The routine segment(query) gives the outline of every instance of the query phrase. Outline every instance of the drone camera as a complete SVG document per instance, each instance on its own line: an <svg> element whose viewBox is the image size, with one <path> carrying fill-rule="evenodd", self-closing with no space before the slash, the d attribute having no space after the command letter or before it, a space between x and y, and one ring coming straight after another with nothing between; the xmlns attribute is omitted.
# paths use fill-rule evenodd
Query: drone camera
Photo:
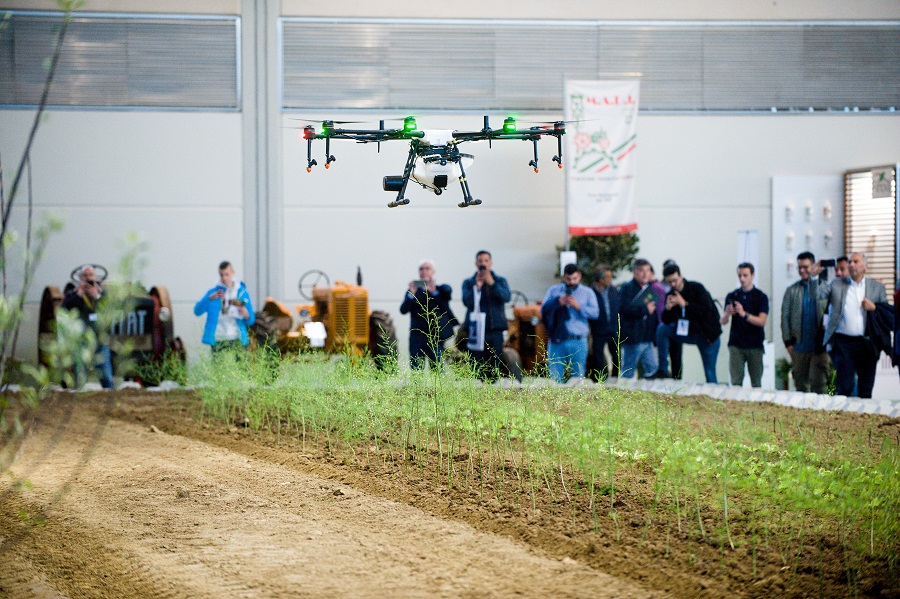
<svg viewBox="0 0 900 599"><path fill-rule="evenodd" d="M435 175L434 178L433 184L435 188L446 188L448 183L448 175Z"/></svg>
<svg viewBox="0 0 900 599"><path fill-rule="evenodd" d="M403 187L404 179L402 176L383 176L383 187L384 191L392 192L396 192L401 191Z"/></svg>

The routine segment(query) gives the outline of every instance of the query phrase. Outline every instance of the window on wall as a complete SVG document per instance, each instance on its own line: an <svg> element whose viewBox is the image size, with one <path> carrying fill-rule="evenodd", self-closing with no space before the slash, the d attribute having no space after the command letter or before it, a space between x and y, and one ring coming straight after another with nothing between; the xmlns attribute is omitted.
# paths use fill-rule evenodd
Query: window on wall
<svg viewBox="0 0 900 599"><path fill-rule="evenodd" d="M640 77L642 111L894 111L900 95L900 22L811 23L782 23L534 21L473 21L286 18L281 20L282 106L286 109L335 108L358 109L376 108L562 110L564 80Z"/></svg>
<svg viewBox="0 0 900 599"><path fill-rule="evenodd" d="M897 248L898 244L897 164L868 169L849 171L844 174L845 198L845 252L862 252L866 254L868 267L866 276L879 280L885 285L889 296L893 295L898 274L897 267L898 262Z"/></svg>
<svg viewBox="0 0 900 599"><path fill-rule="evenodd" d="M136 15L132 14L107 15L80 13L71 20L66 33L59 63L49 97L49 104L54 106L136 108L238 109L239 105L238 52L238 17ZM38 104L47 75L48 66L63 18L61 13L13 12L0 38L0 104L8 106L32 106Z"/></svg>

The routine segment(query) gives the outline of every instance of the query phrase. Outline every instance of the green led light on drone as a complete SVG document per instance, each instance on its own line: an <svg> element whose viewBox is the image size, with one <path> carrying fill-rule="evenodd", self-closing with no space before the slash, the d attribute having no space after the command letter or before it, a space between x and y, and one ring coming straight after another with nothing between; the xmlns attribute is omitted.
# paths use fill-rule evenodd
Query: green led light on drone
<svg viewBox="0 0 900 599"><path fill-rule="evenodd" d="M415 118L411 116L404 118L404 131L415 131L417 128L417 124Z"/></svg>
<svg viewBox="0 0 900 599"><path fill-rule="evenodd" d="M516 123L514 118L509 117L504 120L503 131L507 133L511 133L516 131Z"/></svg>

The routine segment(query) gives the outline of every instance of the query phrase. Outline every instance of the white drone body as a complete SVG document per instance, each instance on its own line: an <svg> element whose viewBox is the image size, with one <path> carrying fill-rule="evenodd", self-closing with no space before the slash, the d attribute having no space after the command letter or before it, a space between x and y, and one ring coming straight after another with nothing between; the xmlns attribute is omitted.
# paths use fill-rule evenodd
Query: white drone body
<svg viewBox="0 0 900 599"><path fill-rule="evenodd" d="M446 186L459 180L463 170L468 170L474 162L474 156L467 154L461 154L459 159L462 163L462 170L458 163L448 161L443 164L438 160L426 162L423 156L417 159L411 178L424 187L439 195ZM455 143L453 136L453 130L423 130L422 144L426 146L447 146ZM437 176L438 184L434 181Z"/></svg>

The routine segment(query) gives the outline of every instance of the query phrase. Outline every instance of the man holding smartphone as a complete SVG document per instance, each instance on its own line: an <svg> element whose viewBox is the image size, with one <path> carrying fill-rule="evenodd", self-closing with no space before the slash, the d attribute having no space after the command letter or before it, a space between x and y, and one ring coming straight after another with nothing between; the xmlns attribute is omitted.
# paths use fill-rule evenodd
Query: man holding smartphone
<svg viewBox="0 0 900 599"><path fill-rule="evenodd" d="M760 388L763 370L764 341L765 337L764 329L769 311L769 300L766 294L754 286L754 265L746 262L739 264L737 270L740 287L726 296L726 304L721 324L726 324L733 318L728 345L730 357L729 365L731 385L740 387L743 383L745 364L749 373L752 388Z"/></svg>
<svg viewBox="0 0 900 599"><path fill-rule="evenodd" d="M455 326L459 324L450 307L452 289L448 284L436 284L434 260L425 259L420 261L418 268L419 279L411 281L400 307L400 314L410 314L410 329L409 344L410 364L413 369L424 369L429 359L435 367L440 363L444 342L453 335Z"/></svg>
<svg viewBox="0 0 900 599"><path fill-rule="evenodd" d="M245 284L235 278L235 270L229 261L223 261L219 266L219 281L213 288L209 289L195 305L194 310L195 315L200 316L206 313L206 320L202 342L210 346L214 354L227 349L237 350L245 348L249 342L248 327L253 325L255 317L250 296Z"/></svg>
<svg viewBox="0 0 900 599"><path fill-rule="evenodd" d="M504 342L504 332L508 327L504 306L511 298L509 286L505 278L496 274L492 269L492 257L489 251L481 250L475 256L476 273L463 282L462 291L463 304L467 309L464 325L468 334L467 349L471 352L477 376L480 380L495 381L503 370L502 354Z"/></svg>
<svg viewBox="0 0 900 599"><path fill-rule="evenodd" d="M541 307L541 316L550 336L547 359L551 378L559 383L565 382L565 373L568 368L572 378L584 378L588 351L589 319L596 319L599 314L599 307L596 296L592 290L581 284L582 275L576 264L569 264L564 267L562 283L550 287L545 294Z"/></svg>
<svg viewBox="0 0 900 599"><path fill-rule="evenodd" d="M96 341L96 346L93 362L98 374L102 388L113 388L113 375L110 351L108 345L108 330L102 329L99 325L98 312L103 296L103 289L96 277L95 268L91 265L84 265L77 270L78 286L66 293L62 303L63 308L69 310L76 310L85 327L86 335L93 335ZM76 388L82 387L87 380L87 367L82 360L84 345L90 343L86 340L76 348L74 357L75 379Z"/></svg>
<svg viewBox="0 0 900 599"><path fill-rule="evenodd" d="M687 280L683 277L677 264L671 264L663 269L664 279L670 290L665 299L665 309L662 315L662 323L656 331L656 338L660 359L660 378L667 378L668 358L668 347L671 339L677 339L683 344L697 345L702 361L706 382L717 383L716 363L720 346L721 326L718 311L710 294L700 282Z"/></svg>

